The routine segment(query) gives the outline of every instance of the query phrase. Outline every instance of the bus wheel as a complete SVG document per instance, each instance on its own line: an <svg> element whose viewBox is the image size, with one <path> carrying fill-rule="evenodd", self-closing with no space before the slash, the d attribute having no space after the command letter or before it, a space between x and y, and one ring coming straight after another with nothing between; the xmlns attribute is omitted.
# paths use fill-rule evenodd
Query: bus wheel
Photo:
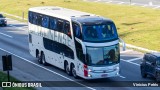
<svg viewBox="0 0 160 90"><path fill-rule="evenodd" d="M42 57L39 53L37 56L38 60L38 63L41 64L42 64Z"/></svg>
<svg viewBox="0 0 160 90"><path fill-rule="evenodd" d="M143 67L141 67L141 76L144 78L148 77L147 76L147 74L145 72L145 68Z"/></svg>
<svg viewBox="0 0 160 90"><path fill-rule="evenodd" d="M66 64L65 67L66 65L65 69L66 73L70 76L71 76L71 69L70 71L69 66L67 62Z"/></svg>
<svg viewBox="0 0 160 90"><path fill-rule="evenodd" d="M45 59L45 55L42 53L41 57L42 59L42 63L45 67L47 64L47 63Z"/></svg>
<svg viewBox="0 0 160 90"><path fill-rule="evenodd" d="M76 70L74 64L72 66L72 73L73 77L77 79L78 77L76 73Z"/></svg>

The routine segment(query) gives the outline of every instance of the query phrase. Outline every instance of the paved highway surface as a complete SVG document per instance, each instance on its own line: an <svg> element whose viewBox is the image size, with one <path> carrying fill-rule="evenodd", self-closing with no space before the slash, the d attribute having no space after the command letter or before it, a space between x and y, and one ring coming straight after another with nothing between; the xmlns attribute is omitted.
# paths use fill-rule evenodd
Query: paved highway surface
<svg viewBox="0 0 160 90"><path fill-rule="evenodd" d="M98 2L107 3L120 4L134 5L139 6L146 7L150 7L154 9L160 9L160 0L83 0L85 1Z"/></svg>
<svg viewBox="0 0 160 90"><path fill-rule="evenodd" d="M75 79L71 76L68 76L64 71L57 68L53 66L47 66L39 65L36 59L29 54L28 43L28 29L27 24L16 21L17 20L8 19L8 26L6 27L0 27L0 66L2 65L2 60L1 56L4 55L8 54L12 54L13 58L13 71L10 72L12 76L13 76L22 81L57 81L57 82L52 82L53 85L54 83L54 86L58 86L60 87L48 87L38 88L36 89L43 90L73 90L71 89L76 90L74 89L81 90L118 90L145 90L157 90L160 88L158 87L106 87L109 81L118 82L118 84L127 84L126 82L130 83L132 81L154 81L154 78L149 77L149 78L144 79L141 77L139 65L143 56L143 53L141 53L131 50L121 51L121 64L120 62L121 70L121 75L118 77L114 77L105 79L101 79L88 81L80 78L81 79ZM77 85L70 87L66 87L68 83L70 83L71 82ZM1 70L2 72L2 67L0 67L0 72ZM75 87L78 85L80 87ZM62 85L61 88L59 85ZM62 81L60 82L58 82L58 81Z"/></svg>

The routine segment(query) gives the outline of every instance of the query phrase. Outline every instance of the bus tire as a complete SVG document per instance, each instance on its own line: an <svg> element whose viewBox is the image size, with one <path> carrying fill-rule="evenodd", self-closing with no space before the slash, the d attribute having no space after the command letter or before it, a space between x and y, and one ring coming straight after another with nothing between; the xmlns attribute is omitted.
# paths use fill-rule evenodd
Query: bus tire
<svg viewBox="0 0 160 90"><path fill-rule="evenodd" d="M74 64L71 65L72 69L71 68L73 77L77 79L78 77L76 73L76 70Z"/></svg>
<svg viewBox="0 0 160 90"><path fill-rule="evenodd" d="M37 48L36 51L36 58L38 58L39 52Z"/></svg>
<svg viewBox="0 0 160 90"><path fill-rule="evenodd" d="M65 66L65 71L70 77L71 75L72 74L68 64L66 61Z"/></svg>
<svg viewBox="0 0 160 90"><path fill-rule="evenodd" d="M41 54L41 59L42 57L41 61L42 59L42 64L45 66L49 65L48 64L45 59L45 56L42 52Z"/></svg>
<svg viewBox="0 0 160 90"><path fill-rule="evenodd" d="M39 65L40 64L42 64L42 58L41 54L38 54L37 57Z"/></svg>
<svg viewBox="0 0 160 90"><path fill-rule="evenodd" d="M143 67L141 67L141 74L142 78L146 78L147 76L146 71L145 73L145 68Z"/></svg>

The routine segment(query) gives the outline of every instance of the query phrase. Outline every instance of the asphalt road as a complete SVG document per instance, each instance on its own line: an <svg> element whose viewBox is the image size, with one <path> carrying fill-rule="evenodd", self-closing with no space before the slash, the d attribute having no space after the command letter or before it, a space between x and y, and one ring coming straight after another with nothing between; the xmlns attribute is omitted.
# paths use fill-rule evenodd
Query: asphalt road
<svg viewBox="0 0 160 90"><path fill-rule="evenodd" d="M160 0L83 0L85 1L98 2L107 3L120 4L134 5L144 7L150 7L154 9L160 9Z"/></svg>
<svg viewBox="0 0 160 90"><path fill-rule="evenodd" d="M147 4L148 4L152 2L153 5L160 5L160 0L112 0L115 1L128 2L134 3Z"/></svg>
<svg viewBox="0 0 160 90"><path fill-rule="evenodd" d="M150 77L145 79L141 77L139 65L143 56L143 53L138 52L131 50L121 51L121 64L120 62L121 70L121 75L118 77L114 77L105 79L101 79L88 81L80 78L81 79L75 79L71 76L68 76L64 71L53 66L47 66L39 65L36 59L29 54L28 43L28 31L27 24L18 22L18 21L10 19L8 19L8 26L6 27L0 27L0 71L2 71L2 60L1 56L4 55L8 54L12 54L13 58L13 71L10 72L12 76L13 76L22 81L56 81L54 82L50 82L50 84L52 83L54 87L48 87L38 88L36 89L43 90L72 90L70 89L76 90L74 89L81 90L118 90L145 90L157 90L160 88L158 87L127 87L127 84L126 87L106 87L109 81L110 82L118 82L118 85L124 84L131 83L134 81L138 83L140 81L153 81L154 83L154 78ZM73 85L74 86L66 87L68 83L72 83Z"/></svg>

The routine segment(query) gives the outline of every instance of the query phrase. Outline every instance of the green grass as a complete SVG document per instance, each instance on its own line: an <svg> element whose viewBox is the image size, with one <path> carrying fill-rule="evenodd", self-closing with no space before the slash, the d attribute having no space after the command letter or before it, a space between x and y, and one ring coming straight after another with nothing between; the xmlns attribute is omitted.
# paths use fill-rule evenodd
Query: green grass
<svg viewBox="0 0 160 90"><path fill-rule="evenodd" d="M23 87L25 88L15 87L9 87L7 88L3 88L3 90L36 90L33 88L29 88ZM0 82L7 82L8 81L7 74L4 73L0 71ZM10 77L10 81L14 82L18 81L18 80L12 77Z"/></svg>
<svg viewBox="0 0 160 90"><path fill-rule="evenodd" d="M12 14L20 16L22 16L22 12L26 13L25 14L26 19L27 17L28 8L38 6L58 6L87 12L99 15L110 18L114 21L117 26L118 31L119 35L126 43L142 47L147 48L153 50L160 51L160 39L159 41L160 35L160 10L156 10L149 8L145 8L136 6L124 5L107 4L103 3L85 2L84 2L80 0L69 0L65 2L63 1L65 0L1 0L0 7L0 11L6 12Z"/></svg>

